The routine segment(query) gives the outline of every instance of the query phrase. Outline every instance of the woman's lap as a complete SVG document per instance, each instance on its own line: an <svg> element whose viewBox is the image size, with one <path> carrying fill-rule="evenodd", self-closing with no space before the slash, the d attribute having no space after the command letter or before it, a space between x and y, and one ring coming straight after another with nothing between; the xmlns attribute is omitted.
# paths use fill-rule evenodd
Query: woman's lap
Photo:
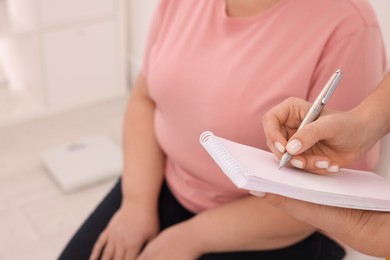
<svg viewBox="0 0 390 260"><path fill-rule="evenodd" d="M121 183L119 180L112 189L89 216L70 240L58 259L68 260L89 259L90 254L94 245L100 234L106 227L108 223L114 214L119 208L121 203L122 196L121 189Z"/></svg>
<svg viewBox="0 0 390 260"><path fill-rule="evenodd" d="M335 260L342 259L345 253L343 249L336 243L320 233L315 233L302 241L288 247L276 250L218 253L204 255L199 259L204 260L253 260L276 260L280 259L321 260ZM87 219L69 242L58 259L70 259L74 260L81 259L88 259L93 246L100 234L105 228L113 215L120 207L122 197L121 188L121 181L118 182ZM166 185L164 184L161 191L159 206L160 224L162 230L177 223L190 218L195 215L182 207L173 196Z"/></svg>

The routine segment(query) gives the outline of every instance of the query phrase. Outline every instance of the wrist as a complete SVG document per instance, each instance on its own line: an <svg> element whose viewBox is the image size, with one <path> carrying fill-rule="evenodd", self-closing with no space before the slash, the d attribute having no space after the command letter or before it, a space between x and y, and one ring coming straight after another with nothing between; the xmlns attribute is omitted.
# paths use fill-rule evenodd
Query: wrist
<svg viewBox="0 0 390 260"><path fill-rule="evenodd" d="M198 259L202 255L208 252L205 247L205 242L199 234L199 228L196 228L193 224L192 219L191 219L171 226L167 228L160 233L160 236L171 237L172 241L176 241L180 243L180 247L184 248L192 256L187 259Z"/></svg>
<svg viewBox="0 0 390 260"><path fill-rule="evenodd" d="M360 114L360 119L364 129L366 129L369 136L374 137L378 140L385 135L390 132L390 111L388 108L388 98L390 97L389 92L387 87L378 87L369 97L364 100L354 109L352 110L358 117ZM390 84L390 81L387 81L386 84Z"/></svg>
<svg viewBox="0 0 390 260"><path fill-rule="evenodd" d="M131 210L135 210L139 212L141 212L145 214L152 215L154 216L158 214L157 207L157 205L140 200L134 199L128 197L126 198L122 198L120 209L126 211Z"/></svg>
<svg viewBox="0 0 390 260"><path fill-rule="evenodd" d="M383 257L390 254L390 250L388 246L388 235L390 231L390 220L387 212L364 211L356 210L349 210L354 214L348 214L349 218L349 227L340 238L357 250L365 254L379 257Z"/></svg>
<svg viewBox="0 0 390 260"><path fill-rule="evenodd" d="M353 124L350 128L358 131L359 135L359 139L360 147L356 147L356 149L361 148L363 152L368 150L384 135L384 131L383 122L379 118L375 116L375 112L368 109L364 109L364 107L358 107L350 111Z"/></svg>
<svg viewBox="0 0 390 260"><path fill-rule="evenodd" d="M154 185L145 185L141 184L137 185L133 185L137 182L129 178L129 174L125 174L122 178L122 203L123 207L136 207L141 210L155 212L157 213L159 197L161 186L157 181Z"/></svg>
<svg viewBox="0 0 390 260"><path fill-rule="evenodd" d="M200 255L211 253L217 251L213 247L213 243L210 239L210 235L206 235L210 233L208 232L204 232L204 225L198 221L197 217L196 216L192 218L179 224L181 227L183 233L187 234L185 238L188 238L187 243L190 243L190 245L193 249L196 252Z"/></svg>

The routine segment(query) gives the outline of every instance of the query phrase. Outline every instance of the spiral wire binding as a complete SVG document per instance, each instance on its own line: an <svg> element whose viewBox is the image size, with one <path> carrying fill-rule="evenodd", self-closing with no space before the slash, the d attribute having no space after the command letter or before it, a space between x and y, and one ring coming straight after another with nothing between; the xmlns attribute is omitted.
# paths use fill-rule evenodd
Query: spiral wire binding
<svg viewBox="0 0 390 260"><path fill-rule="evenodd" d="M235 182L237 186L241 186L247 181L245 177L243 177L247 174L240 174L240 172L248 173L248 171L237 162L231 155L217 137L210 131L205 131L207 132L202 133L200 137L200 142L205 148L209 153L214 160L225 173L229 175L229 178Z"/></svg>

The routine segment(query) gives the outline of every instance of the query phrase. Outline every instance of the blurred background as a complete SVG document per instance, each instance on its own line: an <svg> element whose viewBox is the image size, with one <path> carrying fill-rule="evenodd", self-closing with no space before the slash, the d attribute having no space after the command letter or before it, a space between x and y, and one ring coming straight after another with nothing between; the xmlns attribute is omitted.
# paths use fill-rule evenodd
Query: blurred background
<svg viewBox="0 0 390 260"><path fill-rule="evenodd" d="M130 86L139 69L152 13L158 0L0 0L0 259L14 260L31 259L55 259L66 242L82 221L111 187L121 172L120 158L122 121ZM371 0L381 25L389 58L390 50L390 1ZM390 178L390 162L383 159L390 157L390 136L382 139L381 158L376 171ZM88 164L76 169L69 168L80 158L98 161L102 158L110 158L108 163L95 168ZM350 250L347 259L352 260L376 259ZM85 179L80 172L91 172L89 178ZM76 158L72 156L77 152L81 154Z"/></svg>

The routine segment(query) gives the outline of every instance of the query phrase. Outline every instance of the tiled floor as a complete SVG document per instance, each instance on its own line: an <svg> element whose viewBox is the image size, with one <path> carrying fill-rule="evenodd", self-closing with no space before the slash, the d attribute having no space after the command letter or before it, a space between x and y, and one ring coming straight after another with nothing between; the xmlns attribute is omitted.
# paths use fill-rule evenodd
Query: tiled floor
<svg viewBox="0 0 390 260"><path fill-rule="evenodd" d="M0 248L0 260L53 260L77 227L115 182L111 180L73 193L63 193L40 165L40 156L44 150L60 144L79 139L92 134L104 134L120 145L122 120L126 99L119 99L113 101L50 118L24 124L20 126L0 129ZM351 252L347 260L362 260L375 259Z"/></svg>
<svg viewBox="0 0 390 260"><path fill-rule="evenodd" d="M11 128L0 129L0 254L0 260L55 259L64 244L82 221L113 184L115 180L111 180L82 190L70 193L62 192L47 172L40 166L40 156L44 150L94 134L102 134L110 138L120 146L122 120L126 102L123 98L102 104L46 119Z"/></svg>

